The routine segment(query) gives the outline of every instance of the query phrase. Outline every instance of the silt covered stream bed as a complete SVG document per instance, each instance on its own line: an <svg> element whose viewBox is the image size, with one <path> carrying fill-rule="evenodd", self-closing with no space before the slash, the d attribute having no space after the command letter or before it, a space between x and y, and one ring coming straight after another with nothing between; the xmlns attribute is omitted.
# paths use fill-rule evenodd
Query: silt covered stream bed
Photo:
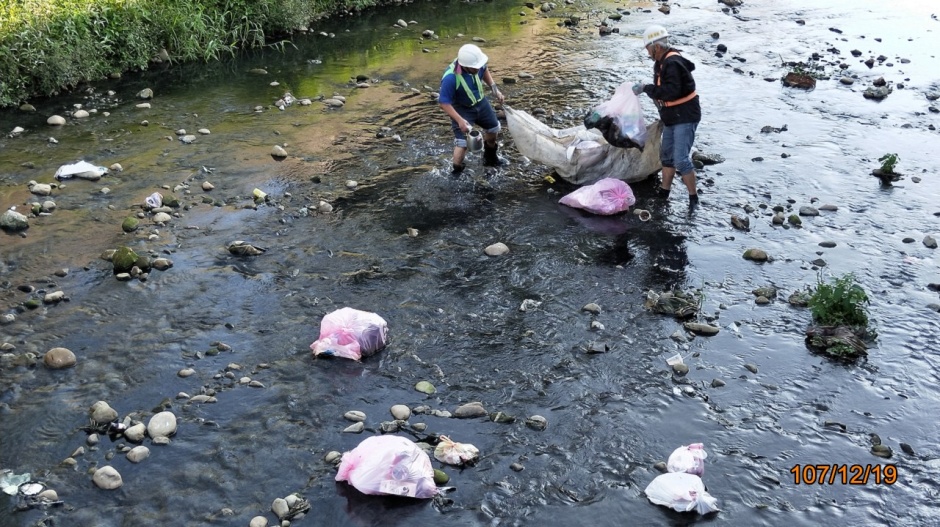
<svg viewBox="0 0 940 527"><path fill-rule="evenodd" d="M748 2L733 10L718 2L692 1L660 13L657 4L559 4L549 13L501 0L485 3L425 2L322 22L288 46L209 65L164 65L34 104L37 112L5 111L0 141L0 206L26 211L32 201L55 200L55 210L0 238L0 296L7 323L0 327L0 468L27 474L57 492L61 505L17 511L17 498L0 495L0 525L246 525L259 514L275 524L271 501L297 492L311 503L311 511L293 525L663 525L718 523L734 525L931 525L938 501L937 336L940 326L937 252L923 242L939 235L938 131L937 22L924 2L859 2L834 7L801 0ZM432 94L458 47L476 36L511 106L540 116L556 129L575 125L624 80L650 80L652 67L637 37L651 22L665 25L695 70L703 111L696 147L725 161L699 171L702 205L691 214L678 186L666 208L650 206L657 178L632 185L639 207L652 209L653 218L586 216L556 203L572 187L544 180L551 170L521 157L504 131L501 151L512 163L489 177L473 155L463 179L450 178L451 131ZM481 449L481 461L469 468L444 467L454 490L437 502L363 495L335 478L326 453L347 451L380 429L394 404L451 411L473 401L517 418L511 423L416 414L409 421ZM838 362L808 350L803 339L811 312L787 303L788 294L851 271L870 296L869 312L878 335L862 361ZM674 448L702 441L708 453L704 480L722 512L704 517L651 505L642 492ZM346 306L378 313L389 322L390 345L361 363L310 355L324 314ZM87 444L88 409L106 400L121 416L144 422L161 409L177 415L177 433L138 464L126 460L124 437ZM721 328L713 337L690 335L678 320L644 309L647 291L701 290L700 318ZM896 465L895 484L796 484L791 468L806 465ZM117 281L101 252L122 246L172 260L173 266L141 280ZM64 180L47 199L30 195L27 182L52 183L57 167L80 160L123 167L96 181ZM144 213L137 231L125 234L120 225L155 191L178 197L183 207L163 226ZM785 62L802 62L826 75L809 91L784 87ZM887 186L870 173L884 153L898 153L900 179ZM123 486L109 491L96 488L89 471L107 464L122 474ZM771 223L775 205L793 214L806 205L823 210L796 226ZM76 366L58 371L43 366L42 355L58 346L74 351ZM235 256L226 247L238 239L266 249L258 256ZM879 76L894 90L881 102L862 96ZM601 37L595 25L619 9L630 14L609 23L621 32ZM367 414L363 433L344 433L350 409ZM66 299L27 310L26 302L57 290ZM752 291L769 285L780 290L775 300L759 306ZM893 450L889 460L871 455L872 433ZM767 251L772 261L757 264L741 257L749 247ZM676 376L665 359L679 353L691 371ZM511 249L504 256L488 257L482 249L499 241ZM144 88L155 91L149 109L135 107ZM732 214L750 218L748 232L732 228ZM274 105L287 92L312 104ZM524 424L534 414L548 420L541 432ZM75 103L95 112L83 120L71 117ZM414 390L420 380L438 388L431 396ZM335 94L346 98L340 109L321 102ZM52 114L67 116L64 127L46 125ZM188 145L175 133L182 128L197 138ZM287 158L271 158L273 145L283 145ZM254 188L268 194L261 204L252 199Z"/></svg>

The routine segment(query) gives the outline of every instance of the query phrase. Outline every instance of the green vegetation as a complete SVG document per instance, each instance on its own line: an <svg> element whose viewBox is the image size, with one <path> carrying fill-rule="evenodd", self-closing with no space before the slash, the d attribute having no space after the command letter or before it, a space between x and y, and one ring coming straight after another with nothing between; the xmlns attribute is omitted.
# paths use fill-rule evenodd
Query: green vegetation
<svg viewBox="0 0 940 527"><path fill-rule="evenodd" d="M885 174L893 174L895 167L900 160L900 157L895 153L887 153L877 160L883 164L880 168L881 172Z"/></svg>
<svg viewBox="0 0 940 527"><path fill-rule="evenodd" d="M865 306L869 301L867 294L857 282L854 275L849 273L828 283L820 281L816 290L810 298L809 304L814 322L821 325L830 326L846 325L868 327L868 318Z"/></svg>
<svg viewBox="0 0 940 527"><path fill-rule="evenodd" d="M862 287L856 283L856 277L849 273L828 282L820 280L816 289L809 298L808 304L811 310L813 323L807 331L807 342L812 348L820 350L832 356L840 358L853 358L865 354L867 347L863 341L875 337L875 332L869 328L869 320L866 305L870 303L868 296Z"/></svg>
<svg viewBox="0 0 940 527"><path fill-rule="evenodd" d="M116 72L146 69L161 49L166 49L172 61L216 60L239 49L283 45L272 40L327 14L360 9L380 4L384 0L179 0L170 2L156 0L0 0L0 107L16 105L30 97L54 95L83 81L99 79Z"/></svg>

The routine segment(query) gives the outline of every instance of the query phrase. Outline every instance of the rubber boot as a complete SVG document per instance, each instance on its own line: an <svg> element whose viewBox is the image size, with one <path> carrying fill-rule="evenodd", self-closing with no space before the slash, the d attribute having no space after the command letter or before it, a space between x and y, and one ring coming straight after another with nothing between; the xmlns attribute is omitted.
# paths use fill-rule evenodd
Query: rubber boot
<svg viewBox="0 0 940 527"><path fill-rule="evenodd" d="M499 167L507 164L507 161L498 156L498 143L491 147L484 143L483 158L483 163L485 167Z"/></svg>
<svg viewBox="0 0 940 527"><path fill-rule="evenodd" d="M668 200L669 198L670 193L670 189L665 189L661 187L659 187L657 191L657 197L664 200Z"/></svg>
<svg viewBox="0 0 940 527"><path fill-rule="evenodd" d="M460 176L463 172L465 168L465 165L458 165L454 164L453 166L452 164L452 169L451 176L456 178Z"/></svg>

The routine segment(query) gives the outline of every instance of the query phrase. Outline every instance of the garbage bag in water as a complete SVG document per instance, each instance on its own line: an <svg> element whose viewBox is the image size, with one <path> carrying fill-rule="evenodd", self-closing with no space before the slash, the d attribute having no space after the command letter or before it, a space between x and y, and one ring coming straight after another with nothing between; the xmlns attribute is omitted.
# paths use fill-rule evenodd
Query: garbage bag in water
<svg viewBox="0 0 940 527"><path fill-rule="evenodd" d="M647 139L643 150L618 148L608 143L600 132L594 129L588 130L583 124L565 129L554 129L527 113L504 105L507 127L520 154L534 161L554 168L557 175L571 183L581 185L593 183L606 177L615 177L630 182L641 181L661 169L660 149L663 126L660 121L654 121L647 129Z"/></svg>
<svg viewBox="0 0 940 527"><path fill-rule="evenodd" d="M575 208L583 209L595 214L606 215L616 214L628 210L636 201L631 189L627 183L621 180L612 178L604 178L594 184L582 187L560 198L559 203Z"/></svg>
<svg viewBox="0 0 940 527"><path fill-rule="evenodd" d="M707 492L700 477L693 474L676 472L663 474L655 478L646 488L644 492L652 503L668 507L679 512L695 511L702 515L721 510L717 507L717 500Z"/></svg>
<svg viewBox="0 0 940 527"><path fill-rule="evenodd" d="M434 456L437 460L447 464L458 466L466 464L473 464L479 457L479 450L473 444L455 442L446 436L440 435L440 441L434 450Z"/></svg>
<svg viewBox="0 0 940 527"><path fill-rule="evenodd" d="M667 471L672 472L687 473L696 475L700 477L703 476L705 465L704 460L707 458L707 454L702 443L696 443L677 448L669 457L667 463Z"/></svg>
<svg viewBox="0 0 940 527"><path fill-rule="evenodd" d="M386 321L377 314L345 307L325 315L321 322L319 339L313 342L310 346L315 356L322 354L343 357L359 361L363 356L370 356L386 346L388 339L388 329Z"/></svg>
<svg viewBox="0 0 940 527"><path fill-rule="evenodd" d="M97 166L85 161L80 161L76 163L61 166L57 171L54 176L56 180L61 180L75 177L76 178L95 181L101 178L101 176L107 173L108 169L102 166Z"/></svg>
<svg viewBox="0 0 940 527"><path fill-rule="evenodd" d="M403 496L424 499L433 497L439 492L434 482L434 472L429 456L413 442L400 436L386 435L370 437L364 440L353 450L343 454L335 480L348 482L363 494Z"/></svg>

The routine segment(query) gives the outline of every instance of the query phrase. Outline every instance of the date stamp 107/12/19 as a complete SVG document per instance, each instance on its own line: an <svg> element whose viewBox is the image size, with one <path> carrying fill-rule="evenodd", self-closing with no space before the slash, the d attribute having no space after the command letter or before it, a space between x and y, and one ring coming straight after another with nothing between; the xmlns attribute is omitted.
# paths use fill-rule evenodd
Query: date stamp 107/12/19
<svg viewBox="0 0 940 527"><path fill-rule="evenodd" d="M877 485L892 485L898 481L898 470L896 465L862 464L807 464L803 465L797 464L792 467L789 472L793 475L795 485L801 485L825 484L832 485L838 484L847 485L866 485L870 483Z"/></svg>

